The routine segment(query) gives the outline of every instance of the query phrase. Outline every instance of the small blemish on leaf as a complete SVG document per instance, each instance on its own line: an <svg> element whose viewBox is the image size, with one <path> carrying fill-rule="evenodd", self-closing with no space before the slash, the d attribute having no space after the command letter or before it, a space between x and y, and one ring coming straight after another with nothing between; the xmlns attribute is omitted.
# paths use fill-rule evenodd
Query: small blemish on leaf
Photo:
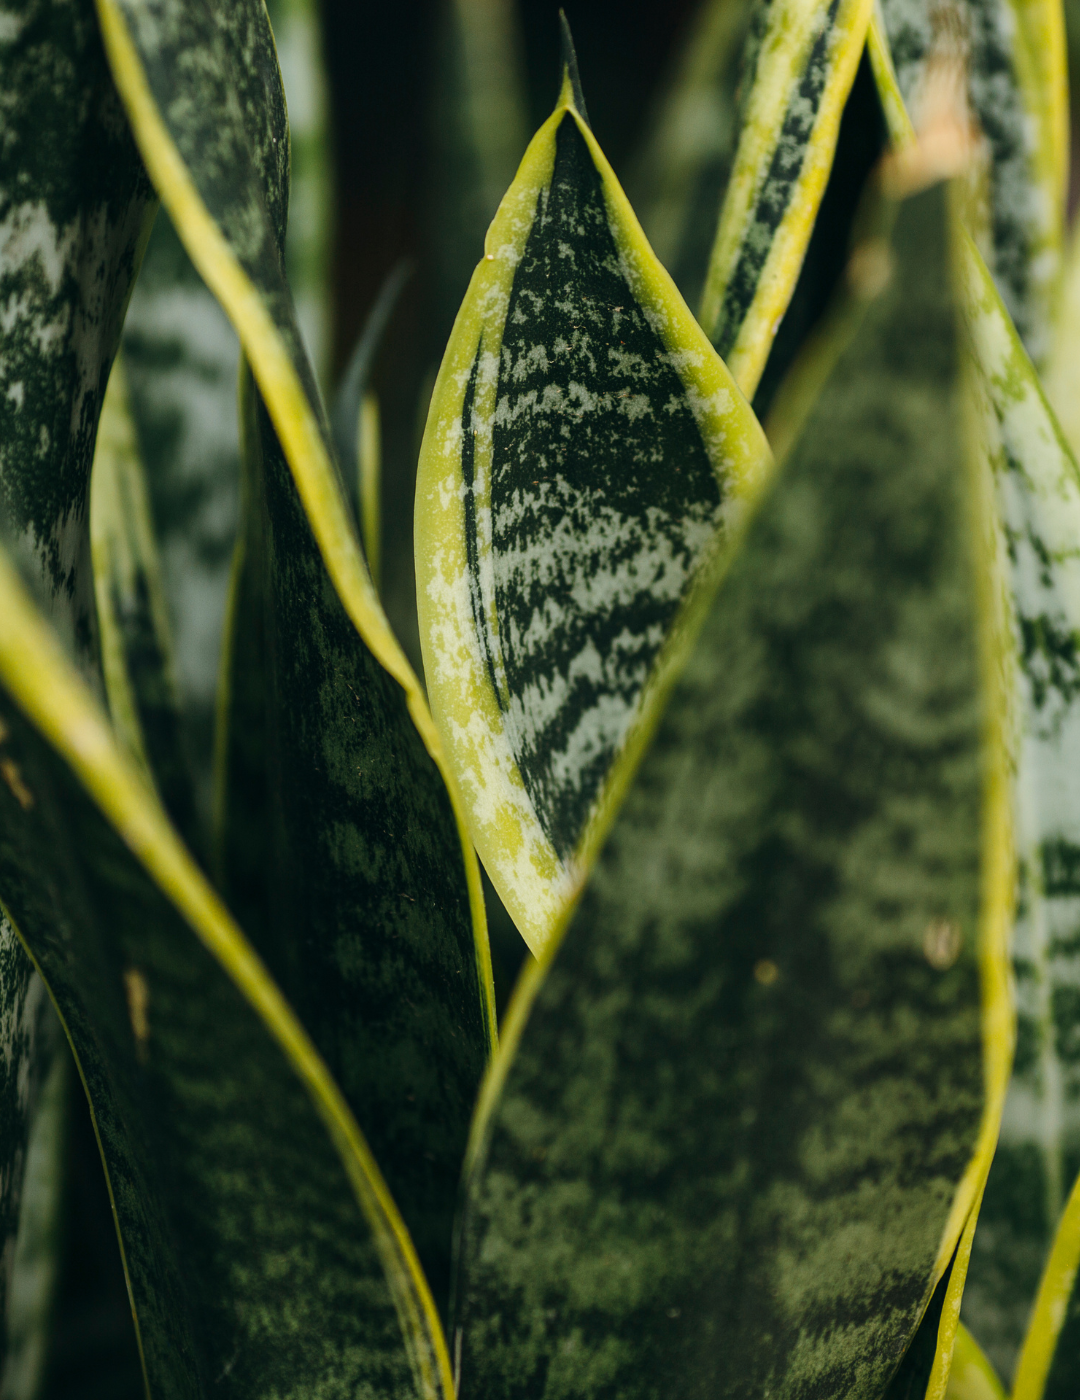
<svg viewBox="0 0 1080 1400"><path fill-rule="evenodd" d="M0 773L23 810L29 810L33 805L35 799L23 780L18 766L14 760L6 756L0 759Z"/></svg>
<svg viewBox="0 0 1080 1400"><path fill-rule="evenodd" d="M927 925L923 937L923 952L929 964L936 970L946 971L955 963L961 951L962 941L960 928L956 922L945 918L932 919Z"/></svg>
<svg viewBox="0 0 1080 1400"><path fill-rule="evenodd" d="M149 1032L148 1014L149 992L147 983L142 973L136 969L130 968L123 973L123 978L132 1028L136 1043L136 1053L140 1063L144 1063Z"/></svg>
<svg viewBox="0 0 1080 1400"><path fill-rule="evenodd" d="M775 962L770 959L761 959L754 966L754 977L761 986L770 986L778 979L779 970Z"/></svg>

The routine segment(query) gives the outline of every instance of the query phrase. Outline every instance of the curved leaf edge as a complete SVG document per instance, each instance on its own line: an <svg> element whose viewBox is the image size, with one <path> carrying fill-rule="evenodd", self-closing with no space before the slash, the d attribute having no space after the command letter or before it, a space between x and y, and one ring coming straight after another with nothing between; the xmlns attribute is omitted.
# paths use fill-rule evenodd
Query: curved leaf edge
<svg viewBox="0 0 1080 1400"><path fill-rule="evenodd" d="M955 1257L939 1327L938 1347L925 1400L944 1400L978 1210L997 1143L1015 1046L1015 1021L1008 950L1015 896L1010 774L1006 727L1010 643L998 587L1000 548L993 483L987 463L973 449L965 462L974 506L973 551L983 557L976 569L984 692L987 697L982 815L981 904L978 937L978 962L982 1007L983 1073L986 1096L974 1151L955 1192L924 1298L924 1310ZM645 751L737 551L737 546L712 557L701 570L647 686L640 717L617 764L611 801L589 834L591 859L595 859ZM577 899L563 910L545 949L522 972L505 1015L501 1043L482 1084L470 1132L463 1173L464 1182L483 1168L490 1122L533 1005L561 945ZM867 302L881 290L850 277L809 352L831 365L858 322L860 291ZM783 490L782 467L758 496L742 525L744 530L771 490ZM825 376L797 362L790 375L821 384ZM954 267L958 264L965 236L954 211ZM784 441L790 447L798 430L793 424Z"/></svg>
<svg viewBox="0 0 1080 1400"><path fill-rule="evenodd" d="M392 631L371 580L318 423L283 342L255 286L246 275L206 206L154 100L142 62L119 7L111 0L96 0L97 14L110 67L146 168L191 261L232 322L279 438L327 572L350 619L374 657L404 690L409 715L448 789L461 845L473 925L484 1022L492 1052L498 1040L493 974L480 872L453 771L446 758L420 683Z"/></svg>
<svg viewBox="0 0 1080 1400"><path fill-rule="evenodd" d="M742 442L737 454L728 451L726 487L729 515L724 539L712 548L728 557L774 467L767 439L739 387L685 303L669 273L657 259L612 168L576 105L568 75L553 113L535 133L485 238L485 255L476 268L452 330L431 397L418 470L415 517L418 613L432 710L452 765L463 775L471 772L477 718L493 742L494 760L513 799L485 801L482 817L473 802L465 805L471 837L504 904L533 954L538 957L558 939L658 717L646 697L670 670L669 652L682 656L680 636L694 608L697 580L681 604L623 745L604 782L575 854L564 867L542 830L509 743L494 689L477 678L485 673L460 607L441 607L433 599L448 563L461 579L467 566L460 493L450 498L441 485L443 440L459 431L464 390L483 339L482 358L498 360L500 345L483 322L488 298L508 295L516 264L501 251L532 224L538 193L551 181L555 131L568 114L575 122L594 162L631 285L662 307L667 320L659 332L678 362L679 377L694 392L702 434L722 432L723 421L714 401L725 394L740 420ZM447 632L471 674L463 686L442 683L430 638ZM699 567L697 581L708 573L707 561Z"/></svg>
<svg viewBox="0 0 1080 1400"><path fill-rule="evenodd" d="M448 1353L438 1313L406 1227L367 1144L341 1092L289 1004L179 838L135 762L119 747L106 717L32 601L9 559L0 551L0 679L26 717L65 760L103 814L255 1011L308 1093L335 1146L376 1243L423 1395L449 1400L453 1393ZM72 1043L61 1010L57 1007L67 1038Z"/></svg>

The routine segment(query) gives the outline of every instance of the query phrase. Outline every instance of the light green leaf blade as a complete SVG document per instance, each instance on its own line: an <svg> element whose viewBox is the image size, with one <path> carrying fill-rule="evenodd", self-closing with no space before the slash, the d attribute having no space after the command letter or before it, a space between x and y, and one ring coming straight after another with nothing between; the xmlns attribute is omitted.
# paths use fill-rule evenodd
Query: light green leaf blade
<svg viewBox="0 0 1080 1400"><path fill-rule="evenodd" d="M68 1060L62 1034L45 989L8 920L0 912L0 986L4 1005L0 1018L3 1040L2 1070L0 1074L0 1131L3 1191L0 1200L0 1233L11 1263L3 1274L3 1344L0 1363L0 1394L7 1400L36 1400L44 1379L50 1341L51 1312L59 1268L65 1108Z"/></svg>
<svg viewBox="0 0 1080 1400"><path fill-rule="evenodd" d="M155 1397L203 1397L227 1381L227 1394L449 1396L448 1362L435 1309L402 1221L344 1100L295 1015L180 843L152 793L23 589L7 559L0 556L0 707L6 727L2 758L19 777L22 797L9 783L0 793L0 883L5 908L40 968L61 1013L91 1103L113 1199L150 1393Z"/></svg>
<svg viewBox="0 0 1080 1400"><path fill-rule="evenodd" d="M192 265L164 209L155 222L124 324L123 355L138 446L145 467L169 616L185 740L193 769L200 820L208 817L214 709L231 558L238 524L239 468L236 398L239 347L230 323Z"/></svg>
<svg viewBox="0 0 1080 1400"><path fill-rule="evenodd" d="M1080 1303L1076 1287L1077 1270L1080 1263L1080 1182L1078 1178L1059 1222L1038 1289L1018 1363L1013 1391L1014 1400L1064 1400L1075 1393L1079 1373L1077 1341Z"/></svg>
<svg viewBox="0 0 1080 1400"><path fill-rule="evenodd" d="M740 131L734 166L721 209L698 318L747 398L752 398L797 280L832 164L843 107L855 78L870 17L870 0L757 0L742 80L746 91L740 109Z"/></svg>
<svg viewBox="0 0 1080 1400"><path fill-rule="evenodd" d="M91 482L90 519L92 553L106 694L117 733L157 789L172 820L193 851L204 848L196 817L193 785L184 745L168 615L144 469L130 412L123 361L118 357L112 370L100 420Z"/></svg>
<svg viewBox="0 0 1080 1400"><path fill-rule="evenodd" d="M972 1215L996 1137L1010 1050L1005 944L1010 908L1007 786L998 681L1002 666L989 481L966 441L944 190L939 187L906 201L898 214L889 283L851 330L777 482L765 496L717 594L702 592L698 635L563 941L519 987L474 1132L460 1258L461 1396L716 1394L881 1396Z"/></svg>
<svg viewBox="0 0 1080 1400"><path fill-rule="evenodd" d="M987 228L979 244L999 292L1036 366L1044 364L1051 346L1061 276L1068 147L1064 25L1060 0L964 0L958 22L967 29L963 56L954 48L961 38L956 26L945 23L933 5L919 0L878 0L880 22L891 49L900 95L918 123L926 89L927 66L932 56L966 63L971 111L987 140L990 161Z"/></svg>
<svg viewBox="0 0 1080 1400"><path fill-rule="evenodd" d="M737 137L737 95L744 47L753 7L749 1L707 0L700 7L651 118L643 148L626 188L654 252L671 274L688 305L699 303L716 228L718 205L730 175Z"/></svg>
<svg viewBox="0 0 1080 1400"><path fill-rule="evenodd" d="M1006 1394L996 1373L972 1334L961 1324L957 1329L955 1345L947 1392L945 1400L1006 1400Z"/></svg>
<svg viewBox="0 0 1080 1400"><path fill-rule="evenodd" d="M329 105L318 0L271 0L267 3L288 109L291 154L289 216L285 250L286 272L304 342L320 383L325 383L329 365L331 223L333 212L332 165L329 148Z"/></svg>
<svg viewBox="0 0 1080 1400"><path fill-rule="evenodd" d="M97 419L130 290L154 209L153 196L109 76L92 10L79 0L17 0L8 8L0 45L0 120L5 130L0 172L0 294L6 308L0 411L0 500L5 537L19 548L20 558L52 616L90 674L94 671L96 645L86 497Z"/></svg>
<svg viewBox="0 0 1080 1400"><path fill-rule="evenodd" d="M245 430L245 514L229 640L254 652L264 639L264 660L248 654L255 673L238 684L235 660L227 657L221 723L240 737L242 770L229 771L238 748L227 731L216 745L225 767L217 782L222 885L237 917L314 1040L369 1141L416 1245L440 1305L448 1294L453 1213L472 1107L495 1034L491 973L478 871L440 774L441 752L423 698L379 607L330 451L326 420L303 348L282 271L288 198L288 136L272 41L261 0L232 6L226 26L212 3L168 3L169 24L151 25L140 8L101 8L112 54L145 154L189 249L236 321L256 385ZM253 829L236 830L251 817L260 774L271 774ZM227 166L231 177L224 187L215 172Z"/></svg>
<svg viewBox="0 0 1080 1400"><path fill-rule="evenodd" d="M619 784L612 766L634 726L641 691L701 560L734 530L771 463L764 433L651 251L605 158L575 107L568 79L554 113L536 135L495 218L439 372L421 451L416 500L416 556L421 636L431 703L465 796L473 839L500 896L532 950L541 950L581 878L590 833Z"/></svg>

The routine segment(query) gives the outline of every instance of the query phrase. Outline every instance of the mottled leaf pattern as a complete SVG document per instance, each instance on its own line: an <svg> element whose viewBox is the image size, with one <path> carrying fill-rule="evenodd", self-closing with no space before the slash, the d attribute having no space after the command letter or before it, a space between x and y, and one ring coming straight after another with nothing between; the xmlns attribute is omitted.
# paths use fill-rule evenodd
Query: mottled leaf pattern
<svg viewBox="0 0 1080 1400"><path fill-rule="evenodd" d="M4 309L4 348L0 387L0 502L6 539L15 544L53 619L91 673L94 668L94 618L87 507L87 497L97 418L152 207L152 194L108 72L90 0L15 0L6 9L0 40L0 299Z"/></svg>
<svg viewBox="0 0 1080 1400"><path fill-rule="evenodd" d="M148 1380L154 1397L250 1396L264 1394L415 1396L445 1393L446 1364L438 1321L403 1227L344 1101L293 1014L171 830L150 790L112 738L106 720L42 623L6 559L0 558L0 707L6 728L2 755L22 786L0 790L0 882L5 905L59 1004L91 1100L114 1201Z"/></svg>
<svg viewBox="0 0 1080 1400"><path fill-rule="evenodd" d="M657 103L639 161L627 183L628 194L657 257L666 266L688 304L695 307L700 300L716 227L719 204L730 176L738 132L737 91L743 68L743 51L753 7L749 0L708 0L700 8L661 100Z"/></svg>
<svg viewBox="0 0 1080 1400"><path fill-rule="evenodd" d="M913 116L917 118L924 92L927 61L933 52L954 56L959 45L969 68L969 96L972 112L987 140L990 160L988 227L982 251L1006 306L1035 365L1044 363L1050 347L1061 268L1067 149L1064 73L1064 29L1059 0L1025 4L1009 0L963 0L951 18L926 0L879 0L901 94Z"/></svg>
<svg viewBox="0 0 1080 1400"><path fill-rule="evenodd" d="M1040 1276L1066 1194L1080 1164L1079 1079L1075 1062L1077 917L1076 884L1070 873L1080 846L1080 805L1070 778L1080 738L1076 655L1080 612L1080 475L994 282L972 241L963 243L964 309L974 352L979 411L997 479L1000 508L1005 527L1018 657L1016 820L1019 887L1013 950L1018 1017L1016 1058L999 1143L983 1202L964 1299L964 1315L999 1374L1011 1380ZM894 93L894 141L904 144L906 114ZM878 80L889 83L889 73L881 67Z"/></svg>
<svg viewBox="0 0 1080 1400"><path fill-rule="evenodd" d="M795 286L832 163L842 111L858 68L870 15L870 0L756 0L742 79L739 140L709 264L699 319L745 395L752 398Z"/></svg>
<svg viewBox="0 0 1080 1400"><path fill-rule="evenodd" d="M428 418L417 484L416 546L421 634L432 705L465 792L474 840L496 887L530 947L541 949L579 878L581 844L610 786L609 772L636 718L640 694L701 560L736 522L769 464L761 428L650 250L596 142L574 107L568 80L554 114L537 133L495 220L443 361Z"/></svg>
<svg viewBox="0 0 1080 1400"><path fill-rule="evenodd" d="M474 930L461 841L447 790L410 714L403 686L416 686L378 608L328 450L328 430L282 274L288 189L288 138L280 79L262 0L233 6L226 29L212 4L167 2L154 23L140 5L117 7L112 54L119 76L128 62L153 83L150 114L140 112L135 78L119 78L148 161L183 158L209 231L179 205L171 211L193 258L228 259L222 296L235 319L260 393L255 396L250 493L245 496L245 567L265 569L264 579L236 583L265 612L259 620L235 613L230 633L235 643L261 631L267 645L262 714L224 710L222 722L266 738L262 762L274 778L263 820L270 855L252 870L263 883L261 920L249 902L236 909L248 933L328 1063L368 1140L411 1232L441 1305L448 1292L453 1211L470 1114L494 1032L490 966L473 853ZM227 827L251 809L243 803L231 814L226 771L221 810L225 856L233 846ZM304 446L290 473L278 435ZM245 278L245 297L231 306L227 293L231 278ZM264 535L261 549L248 548L252 529ZM226 188L216 180L215 170L234 172ZM221 872L227 892L237 879L227 867ZM337 593L325 564L339 568ZM312 525L324 532L321 558Z"/></svg>
<svg viewBox="0 0 1080 1400"><path fill-rule="evenodd" d="M90 515L92 551L103 669L109 708L119 735L156 787L173 822L193 850L201 847L173 667L171 637L146 481L130 411L123 362L118 358L114 365L102 409L92 474Z"/></svg>
<svg viewBox="0 0 1080 1400"><path fill-rule="evenodd" d="M473 1143L461 1253L460 1396L486 1396L880 1396L952 1256L989 1162L1007 1071L1008 852L1002 738L985 742L995 703L977 637L989 637L988 482L957 468L965 459L958 337L950 285L945 192L939 187L905 202L896 221L893 277L841 352L776 485L766 496L718 593L696 610L703 625L561 945L519 987Z"/></svg>

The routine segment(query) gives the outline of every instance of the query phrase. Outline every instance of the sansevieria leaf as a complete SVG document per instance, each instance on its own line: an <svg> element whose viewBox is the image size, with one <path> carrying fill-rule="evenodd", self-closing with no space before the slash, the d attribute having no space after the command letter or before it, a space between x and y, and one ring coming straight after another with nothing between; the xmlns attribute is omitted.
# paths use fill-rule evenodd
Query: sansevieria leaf
<svg viewBox="0 0 1080 1400"><path fill-rule="evenodd" d="M998 1146L981 1211L964 1298L964 1315L1002 1377L1011 1379L1041 1273L1066 1196L1080 1164L1079 1084L1074 1046L1080 1019L1076 990L1076 869L1080 859L1080 802L1069 779L1080 738L1080 691L1077 653L1080 632L1080 475L992 277L970 238L961 243L963 307L974 354L978 410L995 474L1008 546L1008 574L1018 649L1016 823L1019 888L1013 950L1018 1016L1017 1053ZM896 144L910 140L910 122L887 66L878 64Z"/></svg>
<svg viewBox="0 0 1080 1400"><path fill-rule="evenodd" d="M756 0L742 76L739 140L710 259L699 319L745 395L752 398L796 283L831 167L841 116L859 64L870 16L870 0Z"/></svg>
<svg viewBox="0 0 1080 1400"><path fill-rule="evenodd" d="M957 303L951 288L946 189L937 186L902 203L890 245L879 236L859 251L850 277L869 304L846 317L819 395L718 590L703 588L693 617L698 634L676 683L566 933L520 983L473 1134L460 1258L460 1396L881 1396L959 1243L994 1148L1010 1053L1005 947L1011 886L1006 771L998 680L1003 666L990 480L966 440Z"/></svg>
<svg viewBox="0 0 1080 1400"><path fill-rule="evenodd" d="M921 121L926 95L927 64L933 55L950 58L966 67L971 110L989 146L989 180L987 222L982 249L997 288L1031 358L1041 367L1050 350L1061 271L1068 160L1064 23L1060 0L1018 3L1014 0L964 0L953 14L925 0L880 0L879 21L888 40L900 92L912 116Z"/></svg>
<svg viewBox="0 0 1080 1400"><path fill-rule="evenodd" d="M702 4L653 116L644 148L627 189L650 243L691 307L699 303L715 233L719 202L731 172L738 133L737 94L748 27L755 8L750 0L708 0Z"/></svg>
<svg viewBox="0 0 1080 1400"><path fill-rule="evenodd" d="M435 1309L400 1217L339 1090L292 1011L176 836L144 778L113 737L107 720L28 597L6 556L0 556L0 761L13 777L0 790L0 887L5 911L30 950L61 1013L93 1110L115 1211L150 1396L202 1400L209 1394L448 1395L447 1363Z"/></svg>
<svg viewBox="0 0 1080 1400"><path fill-rule="evenodd" d="M475 854L463 841L438 765L442 754L417 682L390 631L365 567L354 522L332 459L328 427L283 276L288 189L288 128L272 37L261 0L230 6L227 24L211 0L168 0L154 22L143 6L104 0L100 8L109 53L145 159L192 259L234 320L255 385L245 446L252 454L242 530L247 568L264 570L262 577L239 585L263 616L233 615L230 636L242 646L261 632L267 646L263 693L245 685L246 711L223 698L222 722L245 727L245 743L264 738L262 762L275 779L259 817L266 844L260 867L262 919L237 903L241 923L323 1055L367 1138L394 1195L441 1305L448 1291L452 1219L470 1114L495 1030L491 974ZM252 812L248 802L231 814L228 772L220 777L222 839L230 850L229 822ZM232 899L232 874L226 865L223 885Z"/></svg>
<svg viewBox="0 0 1080 1400"><path fill-rule="evenodd" d="M160 793L172 821L194 850L200 847L191 777L186 755L173 664L171 637L145 474L129 406L124 366L119 357L114 365L101 412L91 486L91 540L103 670L109 707L118 733Z"/></svg>
<svg viewBox="0 0 1080 1400"><path fill-rule="evenodd" d="M8 539L16 543L51 615L90 672L96 667L87 495L97 420L126 305L154 208L152 194L106 65L92 9L82 0L17 0L7 8L0 44L0 299L5 307L4 350L0 381L0 498Z"/></svg>
<svg viewBox="0 0 1080 1400"><path fill-rule="evenodd" d="M433 396L419 465L416 511L418 605L429 695L463 790L474 840L496 888L532 950L540 951L579 881L584 840L611 792L610 770L637 716L640 695L701 562L732 534L770 465L769 451L757 421L655 257L580 110L568 71L555 112L536 134L498 211L451 336Z"/></svg>

